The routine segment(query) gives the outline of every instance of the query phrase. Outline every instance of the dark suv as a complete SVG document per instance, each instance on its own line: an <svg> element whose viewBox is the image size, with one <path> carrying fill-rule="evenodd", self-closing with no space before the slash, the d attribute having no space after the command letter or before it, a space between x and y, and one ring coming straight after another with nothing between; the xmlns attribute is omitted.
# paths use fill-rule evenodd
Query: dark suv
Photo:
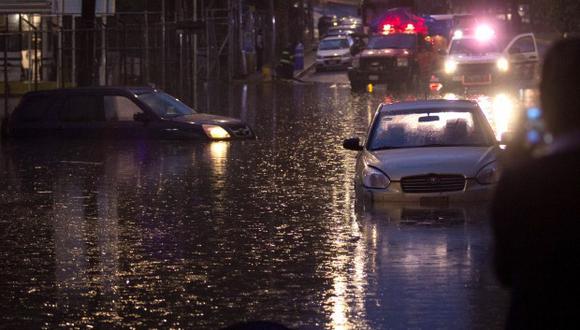
<svg viewBox="0 0 580 330"><path fill-rule="evenodd" d="M432 47L422 38L420 34L408 33L394 33L386 35L375 35L371 36L365 49L358 56L353 59L353 63L351 68L349 68L348 75L351 85L352 91L362 91L369 84L386 84L391 88L399 89L404 86L408 88L416 88L421 75L426 75L426 63L425 59L433 58Z"/></svg>
<svg viewBox="0 0 580 330"><path fill-rule="evenodd" d="M174 97L161 91L152 88L114 87L96 87L90 88L59 89L47 91L31 92L25 95L8 120L6 130L8 137L54 137L77 138L111 138L115 139L130 138L178 139L202 139L209 140L250 139L255 138L253 130L240 120L227 117L198 113Z"/></svg>

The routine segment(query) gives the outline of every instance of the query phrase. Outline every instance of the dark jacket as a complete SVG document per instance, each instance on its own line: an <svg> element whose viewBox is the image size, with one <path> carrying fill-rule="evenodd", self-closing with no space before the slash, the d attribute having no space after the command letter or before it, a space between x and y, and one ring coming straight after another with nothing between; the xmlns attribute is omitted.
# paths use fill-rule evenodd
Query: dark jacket
<svg viewBox="0 0 580 330"><path fill-rule="evenodd" d="M580 149L532 160L505 172L498 185L492 211L492 224L495 237L495 267L500 282L511 289L512 299L506 329L547 329L576 328L580 326Z"/></svg>

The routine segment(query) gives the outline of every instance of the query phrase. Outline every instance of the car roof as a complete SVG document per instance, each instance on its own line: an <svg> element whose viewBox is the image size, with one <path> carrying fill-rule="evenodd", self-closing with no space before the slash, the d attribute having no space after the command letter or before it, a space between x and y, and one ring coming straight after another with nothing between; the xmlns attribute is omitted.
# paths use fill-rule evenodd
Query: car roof
<svg viewBox="0 0 580 330"><path fill-rule="evenodd" d="M158 90L151 87L120 86L99 86L95 87L89 87L67 88L37 91L32 91L25 94L24 96L31 96L40 95L44 96L51 95L76 94L106 93L118 93L141 94L146 93L157 92Z"/></svg>
<svg viewBox="0 0 580 330"><path fill-rule="evenodd" d="M478 105L475 101L467 100L456 100L437 99L433 100L413 101L408 101L400 102L389 104L382 103L380 108L380 112L398 111L413 110L422 110L431 109L435 110L452 108L455 109L463 109L470 110L479 109Z"/></svg>

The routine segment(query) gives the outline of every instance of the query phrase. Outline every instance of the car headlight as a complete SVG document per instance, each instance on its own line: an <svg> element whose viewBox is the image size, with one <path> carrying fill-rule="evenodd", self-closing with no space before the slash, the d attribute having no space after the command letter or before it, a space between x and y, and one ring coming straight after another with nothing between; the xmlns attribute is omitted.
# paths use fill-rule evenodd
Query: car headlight
<svg viewBox="0 0 580 330"><path fill-rule="evenodd" d="M454 60L450 59L444 62L444 70L446 74L452 74L456 72L457 68L457 62Z"/></svg>
<svg viewBox="0 0 580 330"><path fill-rule="evenodd" d="M207 124L209 125L202 125L203 128L207 136L211 139L219 140L220 139L225 139L230 138L230 134L222 127L217 125L211 125Z"/></svg>
<svg viewBox="0 0 580 330"><path fill-rule="evenodd" d="M509 70L509 63L507 59L502 57L503 58L499 58L496 63L497 67L500 72L505 72Z"/></svg>
<svg viewBox="0 0 580 330"><path fill-rule="evenodd" d="M405 67L408 66L408 58L404 57L401 57L397 58L397 66L401 67Z"/></svg>
<svg viewBox="0 0 580 330"><path fill-rule="evenodd" d="M488 164L481 169L479 171L476 177L477 182L481 184L486 185L490 184L497 183L499 179L500 173L497 162L495 161L489 164Z"/></svg>
<svg viewBox="0 0 580 330"><path fill-rule="evenodd" d="M363 185L368 188L379 189L384 189L388 187L390 183L389 178L383 173L379 170L372 167L366 166L363 171L362 176Z"/></svg>

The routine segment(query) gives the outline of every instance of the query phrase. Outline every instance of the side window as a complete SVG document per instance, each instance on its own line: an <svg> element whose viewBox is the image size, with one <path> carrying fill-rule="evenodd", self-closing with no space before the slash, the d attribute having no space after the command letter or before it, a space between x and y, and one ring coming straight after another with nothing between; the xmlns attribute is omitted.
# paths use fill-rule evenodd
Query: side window
<svg viewBox="0 0 580 330"><path fill-rule="evenodd" d="M105 117L107 121L134 121L134 115L137 113L141 113L143 112L139 106L134 102L130 99L124 96L105 96L104 101Z"/></svg>
<svg viewBox="0 0 580 330"><path fill-rule="evenodd" d="M527 53L534 52L535 50L533 39L531 36L527 36L519 39L513 44L509 51L512 54Z"/></svg>
<svg viewBox="0 0 580 330"><path fill-rule="evenodd" d="M91 95L74 95L66 98L63 106L59 112L59 119L64 122L87 122L102 121L104 118L101 103L102 105L102 97Z"/></svg>
<svg viewBox="0 0 580 330"><path fill-rule="evenodd" d="M15 116L15 120L22 122L36 122L43 121L46 117L46 113L47 109L51 106L53 102L53 98L43 95L38 95L25 98L19 107L19 109Z"/></svg>

